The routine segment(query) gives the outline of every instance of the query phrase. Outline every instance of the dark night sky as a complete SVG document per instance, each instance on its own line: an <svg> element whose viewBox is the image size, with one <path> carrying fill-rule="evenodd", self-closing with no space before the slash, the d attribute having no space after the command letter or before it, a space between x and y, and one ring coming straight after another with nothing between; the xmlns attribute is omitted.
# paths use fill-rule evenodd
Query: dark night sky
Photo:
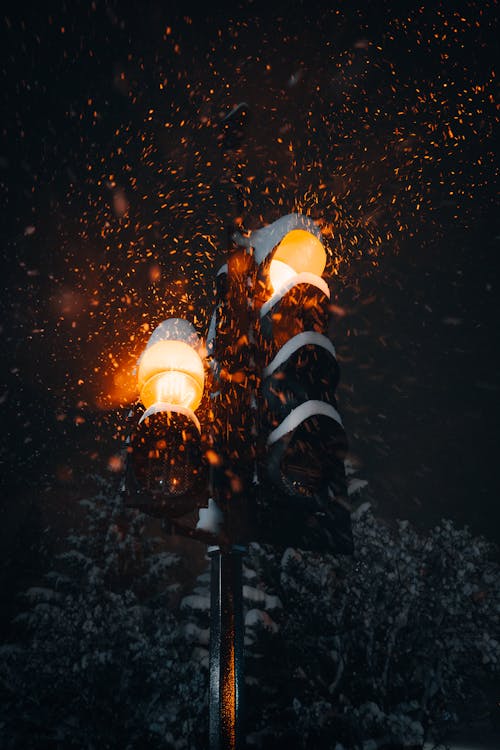
<svg viewBox="0 0 500 750"><path fill-rule="evenodd" d="M225 255L229 228L238 222L251 229L298 208L322 222L329 245L335 317L333 331L342 366L340 405L360 477L368 479L380 515L412 519L426 526L447 515L500 542L497 482L499 241L496 193L497 104L494 64L498 33L496 3L338 3L325 8L311 2L222 4L201 11L166 3L62 2L49 5L12 4L2 18L2 143L0 152L2 287L2 494L4 570L29 566L33 529L61 526L85 488L81 478L91 470L115 466L116 432L131 397L130 372L151 327L173 313L193 317L203 334L211 314L213 271ZM251 119L239 150L221 151L219 119L241 100L249 104Z"/></svg>

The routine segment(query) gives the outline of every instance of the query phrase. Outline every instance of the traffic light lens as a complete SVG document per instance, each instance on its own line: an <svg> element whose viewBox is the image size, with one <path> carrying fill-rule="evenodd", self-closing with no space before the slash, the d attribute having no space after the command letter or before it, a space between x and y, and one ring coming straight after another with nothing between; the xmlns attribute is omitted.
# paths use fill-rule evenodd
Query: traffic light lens
<svg viewBox="0 0 500 750"><path fill-rule="evenodd" d="M176 371L166 371L157 374L148 380L144 385L141 391L140 399L144 406L147 408L155 403L161 402L185 407L194 410L200 403L202 392L199 382L187 373Z"/></svg>
<svg viewBox="0 0 500 750"><path fill-rule="evenodd" d="M347 448L343 427L327 416L318 414L303 421L293 430L279 438L270 448L268 456L268 468L270 479L288 495L295 497L309 498L319 494L329 485L333 487L336 494L341 494L346 489L343 485L345 479L344 464Z"/></svg>
<svg viewBox="0 0 500 750"><path fill-rule="evenodd" d="M323 471L321 462L316 454L311 450L311 446L307 446L296 444L287 451L281 463L281 481L288 494L309 497L320 491L323 481Z"/></svg>
<svg viewBox="0 0 500 750"><path fill-rule="evenodd" d="M307 231L300 229L294 229L286 234L278 246L273 256L273 261L279 261L290 266L295 274L307 272L321 277L324 271L326 263L326 253L322 243L316 236Z"/></svg>
<svg viewBox="0 0 500 750"><path fill-rule="evenodd" d="M204 369L202 360L197 352L184 341L170 340L160 340L145 349L139 364L138 381L141 401L146 408L159 401L184 406L194 411L201 401L204 385Z"/></svg>

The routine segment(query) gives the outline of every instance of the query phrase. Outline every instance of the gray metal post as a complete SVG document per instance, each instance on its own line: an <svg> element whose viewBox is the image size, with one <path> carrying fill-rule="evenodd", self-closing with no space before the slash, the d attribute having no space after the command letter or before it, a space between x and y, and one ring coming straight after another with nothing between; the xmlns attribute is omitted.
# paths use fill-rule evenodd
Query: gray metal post
<svg viewBox="0 0 500 750"><path fill-rule="evenodd" d="M245 547L234 545L226 549L217 546L207 549L211 560L210 656L209 714L209 750L242 750L244 744L243 721L243 690L244 684L243 663L244 633L242 587L242 557Z"/></svg>

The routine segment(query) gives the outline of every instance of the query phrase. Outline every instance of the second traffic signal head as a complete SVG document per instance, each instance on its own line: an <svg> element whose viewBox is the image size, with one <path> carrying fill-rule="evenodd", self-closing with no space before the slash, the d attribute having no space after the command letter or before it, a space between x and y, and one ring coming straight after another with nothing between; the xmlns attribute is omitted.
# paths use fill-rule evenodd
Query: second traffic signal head
<svg viewBox="0 0 500 750"><path fill-rule="evenodd" d="M261 427L265 436L265 455L263 461L268 478L289 498L310 498L332 490L337 497L345 493L344 459L347 450L346 437L334 396L339 374L334 346L328 336L330 291L323 277L327 258L320 231L311 218L298 214L290 214L243 239L254 248L254 256L259 269L257 287L254 301L260 334L261 358Z"/></svg>

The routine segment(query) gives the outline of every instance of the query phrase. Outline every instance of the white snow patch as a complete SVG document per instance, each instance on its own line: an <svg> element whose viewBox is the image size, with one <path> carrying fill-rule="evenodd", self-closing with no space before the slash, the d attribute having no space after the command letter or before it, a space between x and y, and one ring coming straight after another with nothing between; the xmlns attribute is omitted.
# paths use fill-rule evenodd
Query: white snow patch
<svg viewBox="0 0 500 750"><path fill-rule="evenodd" d="M170 318L163 321L155 328L146 345L146 349L152 347L159 341L171 340L184 342L196 349L198 348L200 341L195 329L193 325L188 320L181 318Z"/></svg>
<svg viewBox="0 0 500 750"><path fill-rule="evenodd" d="M219 276L223 274L227 274L228 272L228 264L226 263L222 265L221 266L218 270L216 275Z"/></svg>
<svg viewBox="0 0 500 750"><path fill-rule="evenodd" d="M347 492L349 497L350 496L361 490L368 485L368 481L360 479L351 479L348 483Z"/></svg>
<svg viewBox="0 0 500 750"><path fill-rule="evenodd" d="M264 227L258 229L245 236L238 232L234 233L233 237L237 243L245 247L252 247L254 251L255 262L260 265L285 236L291 231L295 229L302 229L309 232L321 240L321 232L312 219L306 215L295 213L291 213Z"/></svg>
<svg viewBox="0 0 500 750"><path fill-rule="evenodd" d="M210 595L190 595L185 597L181 601L181 609L190 609L202 611L208 611L210 608Z"/></svg>
<svg viewBox="0 0 500 750"><path fill-rule="evenodd" d="M247 585L243 585L243 597L247 600L262 605L267 609L272 609L281 608L282 604L278 596L273 595L269 595L260 589L255 588Z"/></svg>
<svg viewBox="0 0 500 750"><path fill-rule="evenodd" d="M209 498L208 503L208 508L199 508L199 519L196 525L196 529L198 529L215 534L220 532L224 519L223 513L212 498Z"/></svg>
<svg viewBox="0 0 500 750"><path fill-rule="evenodd" d="M319 416L325 416L332 419L342 426L342 421L340 415L334 407L322 401L316 400L309 400L295 408L290 413L281 423L278 427L269 434L267 441L268 446L273 444L290 432L294 430L303 422L310 417Z"/></svg>
<svg viewBox="0 0 500 750"><path fill-rule="evenodd" d="M281 561L281 567L284 568L292 561L299 562L302 560L302 556L296 549L288 547L284 552Z"/></svg>
<svg viewBox="0 0 500 750"><path fill-rule="evenodd" d="M335 348L328 337L315 331L306 331L296 335L285 343L278 352L274 358L263 371L263 377L268 377L277 369L294 353L299 349L307 345L313 345L318 346L326 350L335 358L336 354Z"/></svg>
<svg viewBox="0 0 500 750"><path fill-rule="evenodd" d="M242 566L242 570L243 578L247 580L256 579L257 575L256 571L248 567L243 564Z"/></svg>

